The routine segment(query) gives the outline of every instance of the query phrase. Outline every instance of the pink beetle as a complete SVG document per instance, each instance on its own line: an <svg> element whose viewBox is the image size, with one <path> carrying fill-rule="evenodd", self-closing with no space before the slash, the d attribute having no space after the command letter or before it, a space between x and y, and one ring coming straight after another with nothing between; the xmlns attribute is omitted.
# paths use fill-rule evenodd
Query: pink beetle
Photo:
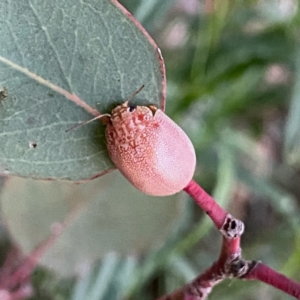
<svg viewBox="0 0 300 300"><path fill-rule="evenodd" d="M144 87L142 86L126 101L112 110L111 114L104 114L69 129L70 130L99 118L103 118L103 123L107 125L105 132L109 156L121 173L139 190L147 194L155 196L165 196L174 194L180 191L188 185L192 178L195 170L196 162L195 150L189 138L181 128L161 110L152 105L148 106L133 106L129 105L129 101Z"/></svg>
<svg viewBox="0 0 300 300"><path fill-rule="evenodd" d="M139 190L147 194L155 196L165 196L174 194L182 190L189 183L193 176L196 163L196 158L194 148L189 138L181 128L161 110L153 106L130 106L127 101L113 109L106 128L106 136L108 152L112 160L121 173Z"/></svg>

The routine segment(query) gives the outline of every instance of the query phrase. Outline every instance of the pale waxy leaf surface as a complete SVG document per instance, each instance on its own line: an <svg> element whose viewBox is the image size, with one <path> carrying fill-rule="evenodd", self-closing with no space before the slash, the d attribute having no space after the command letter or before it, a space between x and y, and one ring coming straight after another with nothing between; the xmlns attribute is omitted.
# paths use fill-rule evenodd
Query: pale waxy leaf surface
<svg viewBox="0 0 300 300"><path fill-rule="evenodd" d="M49 236L54 223L69 220L64 232L42 258L42 264L64 276L72 275L80 270L80 266L93 263L95 259L101 258L107 253L113 251L124 255L142 253L155 248L161 246L170 234L174 223L184 207L184 195L180 193L169 197L153 197L145 195L137 190L117 171L112 172L85 184L75 184L71 182L49 181L40 181L15 177L7 181L6 186L1 195L2 203L2 215L12 237L26 254L30 253L40 242L45 241Z"/></svg>

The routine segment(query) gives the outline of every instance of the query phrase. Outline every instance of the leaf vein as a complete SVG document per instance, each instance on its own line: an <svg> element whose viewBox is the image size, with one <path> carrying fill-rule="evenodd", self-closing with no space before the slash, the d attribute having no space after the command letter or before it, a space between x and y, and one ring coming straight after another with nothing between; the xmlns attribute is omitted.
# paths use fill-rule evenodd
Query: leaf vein
<svg viewBox="0 0 300 300"><path fill-rule="evenodd" d="M61 61L58 53L55 47L49 34L49 32L46 26L43 26L41 21L34 7L30 0L30 7L32 11L39 23L41 27L41 28L45 34L45 35L50 46L55 55L59 67L62 73L63 74L69 89L71 92L71 84L70 84L68 76L67 77Z"/></svg>

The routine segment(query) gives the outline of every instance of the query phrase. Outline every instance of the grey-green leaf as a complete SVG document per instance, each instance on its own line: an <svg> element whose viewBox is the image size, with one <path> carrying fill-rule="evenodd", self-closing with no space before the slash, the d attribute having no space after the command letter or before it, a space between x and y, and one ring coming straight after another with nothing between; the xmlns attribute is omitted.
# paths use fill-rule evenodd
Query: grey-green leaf
<svg viewBox="0 0 300 300"><path fill-rule="evenodd" d="M63 233L42 259L43 264L65 276L73 274L84 264L91 264L94 260L102 257L109 252L113 251L123 254L142 253L163 243L172 230L172 226L178 217L181 210L184 206L180 194L167 197L153 197L145 195L134 188L117 170L104 176L84 184L75 184L71 182L44 181L14 177L8 180L1 195L2 215L14 240L21 248L25 254L29 253L35 246L49 237L52 226L57 222L64 222L66 227Z"/></svg>
<svg viewBox="0 0 300 300"><path fill-rule="evenodd" d="M115 0L57 1L40 1L36 0L22 1L13 0L0 2L0 146L0 173L39 178L61 178L76 180L96 177L113 167L106 150L103 126L96 122L66 133L65 130L78 123L93 118L92 114L109 112L114 106L121 103L144 83L146 87L137 95L135 101L144 104L149 103L164 107L165 94L164 90L165 82L163 62L158 49L150 37L143 31L138 23Z"/></svg>

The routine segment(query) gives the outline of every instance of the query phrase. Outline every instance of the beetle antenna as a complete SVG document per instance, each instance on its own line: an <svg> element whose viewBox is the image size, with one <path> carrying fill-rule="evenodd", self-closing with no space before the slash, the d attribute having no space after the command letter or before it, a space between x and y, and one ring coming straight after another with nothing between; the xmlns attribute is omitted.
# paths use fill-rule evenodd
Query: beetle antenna
<svg viewBox="0 0 300 300"><path fill-rule="evenodd" d="M68 132L77 128L81 126L86 125L86 124L94 121L101 118L106 117L111 117L111 115L107 113L105 114L104 114L97 116L96 117L86 121L80 123L66 130L65 132Z"/></svg>
<svg viewBox="0 0 300 300"><path fill-rule="evenodd" d="M97 116L94 118L87 121L85 121L74 126L66 130L65 132L68 132L75 129L79 127L87 124L101 118L106 117L111 117L111 115L107 113L105 114L104 114ZM139 89L134 92L126 101L127 102L131 101L144 87L146 85L142 85Z"/></svg>
<svg viewBox="0 0 300 300"><path fill-rule="evenodd" d="M133 93L125 102L129 102L130 101L143 89L145 85L143 84L140 88Z"/></svg>

